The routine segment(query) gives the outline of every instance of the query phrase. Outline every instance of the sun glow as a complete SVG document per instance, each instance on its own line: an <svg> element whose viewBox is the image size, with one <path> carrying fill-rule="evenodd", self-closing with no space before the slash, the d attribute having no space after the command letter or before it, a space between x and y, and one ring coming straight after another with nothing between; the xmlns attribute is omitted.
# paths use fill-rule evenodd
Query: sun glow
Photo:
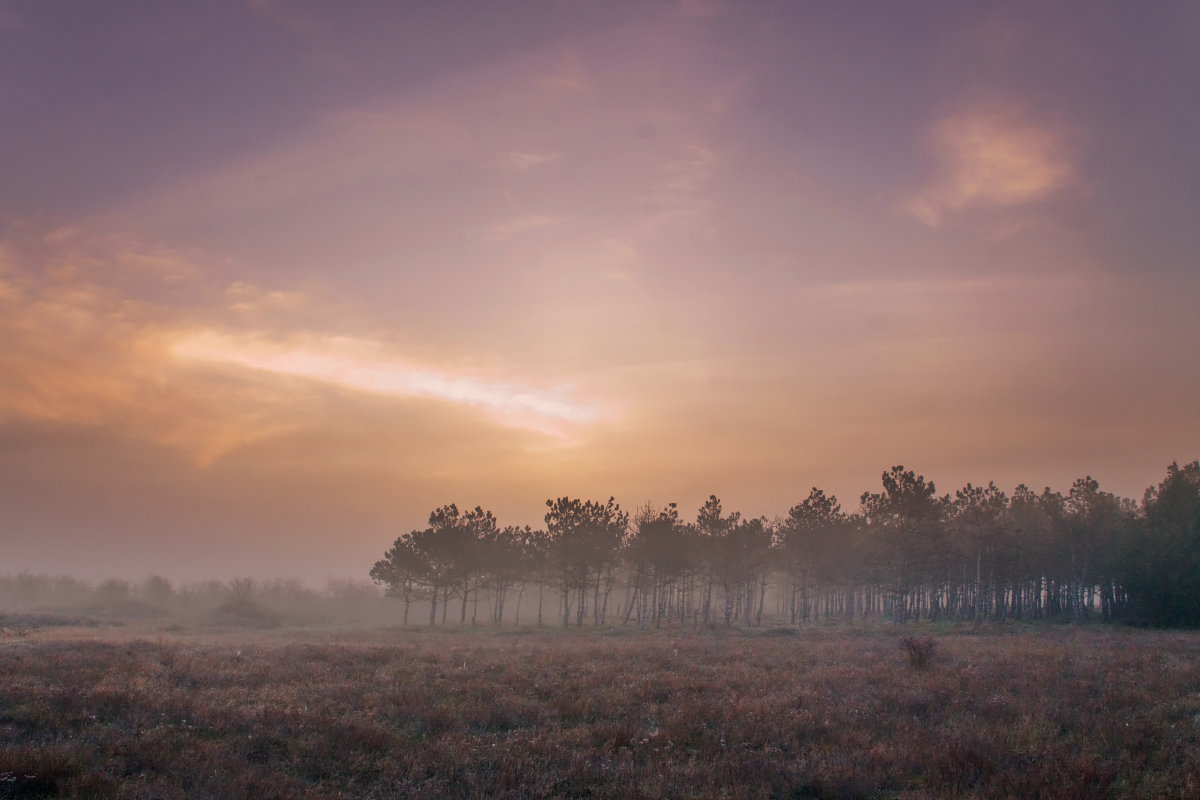
<svg viewBox="0 0 1200 800"><path fill-rule="evenodd" d="M506 381L492 380L414 364L390 355L379 342L338 337L315 337L299 343L280 343L254 337L237 337L210 331L188 336L176 342L170 351L179 360L227 364L331 384L357 391L396 397L429 398L477 408L499 423L564 439L572 429L599 421L602 415L599 406L569 400L570 385L541 390Z"/></svg>

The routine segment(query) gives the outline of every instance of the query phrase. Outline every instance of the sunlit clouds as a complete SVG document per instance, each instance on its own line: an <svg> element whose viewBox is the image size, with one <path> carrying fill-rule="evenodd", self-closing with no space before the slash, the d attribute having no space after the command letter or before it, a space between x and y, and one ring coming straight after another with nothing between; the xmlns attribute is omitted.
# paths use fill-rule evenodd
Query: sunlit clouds
<svg viewBox="0 0 1200 800"><path fill-rule="evenodd" d="M481 379L413 365L386 355L377 343L336 337L302 337L296 344L276 343L253 337L233 337L214 332L203 332L180 339L170 347L175 358L231 364L267 372L331 383L348 389L401 397L425 397L479 408L504 424L545 433L561 434L563 424L583 425L597 420L601 412L594 406L570 402L562 397L563 391L541 392L507 383Z"/></svg>
<svg viewBox="0 0 1200 800"><path fill-rule="evenodd" d="M938 177L927 187L906 201L904 208L927 226L936 227L947 214L973 208L1017 206L1039 200L1066 186L1073 177L1073 167L1063 137L1049 128L1041 126L1010 110L975 110L948 116L934 127L932 142L939 162Z"/></svg>
<svg viewBox="0 0 1200 800"><path fill-rule="evenodd" d="M964 482L1066 486L1086 471L1110 490L1136 496L1173 460L1200 456L1195 187L1200 118L1191 106L1196 51L1172 8L1139 5L1137 27L1108 7L1019 3L998 11L880 6L869 17L847 4L664 2L468 4L274 2L131 5L75 3L71 25L58 3L0 13L0 88L6 111L0 165L0 479L0 500L21 523L2 536L52 537L98 570L108 543L157 541L170 554L176 528L250 540L267 555L302 527L310 573L361 574L380 546L442 503L483 504L512 524L539 524L545 498L565 494L695 506L712 492L748 515L783 513L815 484L852 504L891 464L910 464L948 489ZM59 563L22 544L30 569ZM242 571L275 571L268 555Z"/></svg>
<svg viewBox="0 0 1200 800"><path fill-rule="evenodd" d="M352 391L402 398L423 398L479 411L497 424L535 433L565 445L589 425L607 417L598 404L578 399L569 384L507 378L494 367L447 369L401 359L385 343L304 328L322 301L296 289L268 289L240 280L218 290L197 275L205 266L192 254L117 236L96 238L52 232L40 238L49 245L39 269L16 265L6 246L0 253L0 303L5 311L0 330L8 344L0 358L8 378L0 389L0 419L53 421L74 425L116 425L186 453L202 465L262 437L324 424L304 410L295 385L271 379L303 379ZM204 371L205 364L249 371L247 379L231 381Z"/></svg>

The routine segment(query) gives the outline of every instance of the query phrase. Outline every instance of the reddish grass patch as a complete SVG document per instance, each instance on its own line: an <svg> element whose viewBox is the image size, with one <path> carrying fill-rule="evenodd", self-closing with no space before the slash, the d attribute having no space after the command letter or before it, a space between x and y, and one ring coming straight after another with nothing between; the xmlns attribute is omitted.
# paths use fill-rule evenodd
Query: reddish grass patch
<svg viewBox="0 0 1200 800"><path fill-rule="evenodd" d="M1200 796L1200 634L1050 627L981 635L943 632L935 637L937 656L913 671L895 629L811 631L797 636L697 635L668 640L651 636L380 634L381 642L174 642L24 639L0 645L0 799L35 797L192 798L483 797L750 798L963 797L1190 798Z"/></svg>

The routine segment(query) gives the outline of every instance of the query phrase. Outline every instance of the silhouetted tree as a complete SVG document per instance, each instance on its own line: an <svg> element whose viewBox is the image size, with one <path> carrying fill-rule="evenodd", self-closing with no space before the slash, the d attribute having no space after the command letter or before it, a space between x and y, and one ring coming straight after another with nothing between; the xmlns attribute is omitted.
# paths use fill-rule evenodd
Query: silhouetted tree
<svg viewBox="0 0 1200 800"><path fill-rule="evenodd" d="M829 591L835 586L847 584L848 572L846 568L856 555L848 547L852 532L851 519L843 512L836 496L825 494L823 490L813 487L805 501L789 509L788 515L779 522L778 529L779 546L783 564L792 581L789 597L790 616L794 624L798 617L808 621L812 613L813 591L819 588Z"/></svg>
<svg viewBox="0 0 1200 800"><path fill-rule="evenodd" d="M727 626L731 625L734 611L737 574L735 561L737 553L730 539L730 532L740 521L740 513L736 512L724 516L721 502L716 495L710 495L697 514L696 527L698 534L698 542L705 575L705 597L703 601L703 617L706 625L714 620L713 605L714 589L719 589L723 595L724 620Z"/></svg>
<svg viewBox="0 0 1200 800"><path fill-rule="evenodd" d="M1052 537L1051 522L1042 505L1038 494L1023 483L1014 488L1009 504L1008 517L1013 540L1013 552L1011 556L1011 566L1014 573L1012 611L1019 618L1041 618L1043 610L1044 583L1052 549Z"/></svg>
<svg viewBox="0 0 1200 800"><path fill-rule="evenodd" d="M430 568L429 578L440 588L443 623L447 614L450 595L461 596L460 623L464 622L468 589L471 579L479 568L477 543L474 531L463 519L456 505L450 504L434 510L429 517L429 527L418 539ZM435 596L434 603L439 602Z"/></svg>
<svg viewBox="0 0 1200 800"><path fill-rule="evenodd" d="M1142 517L1128 523L1123 533L1120 551L1119 579L1131 598L1134 610L1140 618L1153 625L1200 627L1200 462L1194 461L1182 467L1173 462L1168 468L1166 476L1158 486L1149 488L1144 496Z"/></svg>
<svg viewBox="0 0 1200 800"><path fill-rule="evenodd" d="M581 626L586 615L588 595L592 594L592 612L595 625L603 622L613 581L613 572L617 555L624 540L628 526L628 513L622 512L612 497L605 503L563 497L546 501L549 510L545 516L549 541L549 568L562 594L563 626L569 625L572 604L576 610L577 624Z"/></svg>
<svg viewBox="0 0 1200 800"><path fill-rule="evenodd" d="M435 624L440 603L444 622L450 595L455 594L461 597L460 623L465 622L468 597L476 594L488 574L484 557L485 541L498 536L497 523L491 512L478 507L464 514L460 513L456 505L451 504L434 510L429 516L429 528L410 532L399 537L380 561L376 562L370 573L372 579L387 586L388 595L400 597L405 601L405 623L411 600L419 596L430 601L430 625Z"/></svg>
<svg viewBox="0 0 1200 800"><path fill-rule="evenodd" d="M370 576L373 581L386 587L386 596L403 599L403 623L408 625L411 600L421 596L429 597L431 603L430 626L436 621L436 602L438 587L432 583L432 571L421 548L422 531L412 531L398 537L381 560L377 561L370 571Z"/></svg>
<svg viewBox="0 0 1200 800"><path fill-rule="evenodd" d="M412 600L429 600L430 624L446 619L450 597L461 598L459 622L464 624L471 601L475 623L481 601L490 603L493 623L503 624L511 592L517 591L517 619L526 585L538 587L538 624L542 624L544 588L559 593L563 624L606 621L614 586L624 586L624 600L614 613L640 624L726 623L762 624L770 585L777 586L776 611L796 621L820 616L890 614L899 622L917 616L1004 620L1009 613L1025 618L1070 613L1083 620L1097 609L1106 621L1120 614L1133 594L1144 617L1173 623L1190 617L1187 583L1196 571L1185 558L1194 526L1191 505L1200 465L1172 466L1164 483L1146 494L1144 513L1133 502L1104 491L1091 476L1075 481L1066 495L1047 488L1038 495L1022 483L1009 498L992 482L939 497L932 482L900 465L881 474L882 492L861 495L861 514L846 515L837 500L814 487L808 497L775 522L724 512L720 499L712 494L698 511L695 524L681 522L676 505L642 507L631 522L612 497L605 503L563 497L547 501L546 530L500 526L493 515L478 506L462 514L453 504L432 511L428 528L401 535L371 571L371 577L405 602L405 622Z"/></svg>
<svg viewBox="0 0 1200 800"><path fill-rule="evenodd" d="M724 517L721 501L713 494L698 511L696 527L707 561L708 584L706 606L711 607L711 594L714 587L721 593L725 626L729 627L736 619L742 619L747 625L760 620L770 562L770 552L775 534L765 518L743 519L739 511ZM706 619L711 618L710 612L706 611Z"/></svg>
<svg viewBox="0 0 1200 800"><path fill-rule="evenodd" d="M525 545L533 536L533 530L528 525L523 528L508 526L501 530L495 527L481 531L480 542L487 585L491 590L493 607L492 618L495 624L502 625L508 596L513 587L518 589L517 607L519 615L520 601L524 586L531 578L532 572Z"/></svg>
<svg viewBox="0 0 1200 800"><path fill-rule="evenodd" d="M166 607L174 595L174 588L169 580L159 575L151 575L143 581L140 587L140 593L146 601L160 607Z"/></svg>
<svg viewBox="0 0 1200 800"><path fill-rule="evenodd" d="M636 611L638 624L645 625L650 619L659 627L676 610L682 618L685 612L686 598L681 586L692 564L691 530L688 525L680 521L676 504L671 502L666 508L659 510L648 504L639 510L635 517L633 529L625 550L625 558L629 569L632 592L625 614L625 622Z"/></svg>
<svg viewBox="0 0 1200 800"><path fill-rule="evenodd" d="M232 600L237 603L247 603L252 599L256 591L255 579L248 577L239 577L229 581L228 586Z"/></svg>
<svg viewBox="0 0 1200 800"><path fill-rule="evenodd" d="M101 582L96 589L96 598L101 604L114 605L127 602L132 592L132 588L126 580L117 578L110 578Z"/></svg>
<svg viewBox="0 0 1200 800"><path fill-rule="evenodd" d="M947 525L958 555L962 571L958 595L963 600L959 604L960 616L969 606L971 618L977 623L990 611L989 600L995 600L997 561L1007 553L1008 511L1008 498L992 481L985 487L968 484L957 491L947 506ZM968 569L973 579L968 581Z"/></svg>
<svg viewBox="0 0 1200 800"><path fill-rule="evenodd" d="M1066 519L1065 529L1071 564L1071 606L1078 620L1083 621L1088 616L1089 595L1094 588L1099 588L1101 595L1102 615L1105 620L1111 617L1113 560L1119 531L1124 523L1126 514L1120 499L1111 493L1100 490L1098 481L1089 476L1075 480L1065 501Z"/></svg>
<svg viewBox="0 0 1200 800"><path fill-rule="evenodd" d="M544 587L554 576L551 567L551 556L552 546L549 534L545 530L526 527L522 529L520 550L525 570L526 581L534 583L538 589L537 618L538 627L543 624L543 609ZM518 621L520 610L520 601L518 601Z"/></svg>
<svg viewBox="0 0 1200 800"><path fill-rule="evenodd" d="M946 535L943 520L944 500L937 496L934 483L901 466L894 466L890 471L882 474L883 493L863 493L861 500L863 515L875 538L884 567L892 581L893 616L902 623L914 612L919 614L922 607L921 591L944 574L943 566L947 559Z"/></svg>
<svg viewBox="0 0 1200 800"><path fill-rule="evenodd" d="M478 622L479 591L494 577L492 557L502 558L501 532L496 519L492 513L477 506L459 517L458 523L467 532L461 537L462 551L458 559L461 591L463 600L460 623L465 622L468 594L473 600L472 625Z"/></svg>

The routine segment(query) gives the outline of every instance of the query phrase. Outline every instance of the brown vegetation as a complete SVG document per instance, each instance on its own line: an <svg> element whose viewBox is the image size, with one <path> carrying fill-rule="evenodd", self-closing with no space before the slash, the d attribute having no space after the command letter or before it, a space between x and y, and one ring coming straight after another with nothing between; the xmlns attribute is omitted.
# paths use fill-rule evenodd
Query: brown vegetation
<svg viewBox="0 0 1200 800"><path fill-rule="evenodd" d="M0 642L0 798L49 797L177 798L488 797L830 797L1108 797L1200 797L1200 637L1196 634L1051 626L1029 629L1011 625L967 630L931 629L925 669L912 670L894 627L779 629L665 636L611 628L588 634L524 631L487 634L392 631L321 639L317 632L233 633L201 639L116 638L116 634L42 630Z"/></svg>

